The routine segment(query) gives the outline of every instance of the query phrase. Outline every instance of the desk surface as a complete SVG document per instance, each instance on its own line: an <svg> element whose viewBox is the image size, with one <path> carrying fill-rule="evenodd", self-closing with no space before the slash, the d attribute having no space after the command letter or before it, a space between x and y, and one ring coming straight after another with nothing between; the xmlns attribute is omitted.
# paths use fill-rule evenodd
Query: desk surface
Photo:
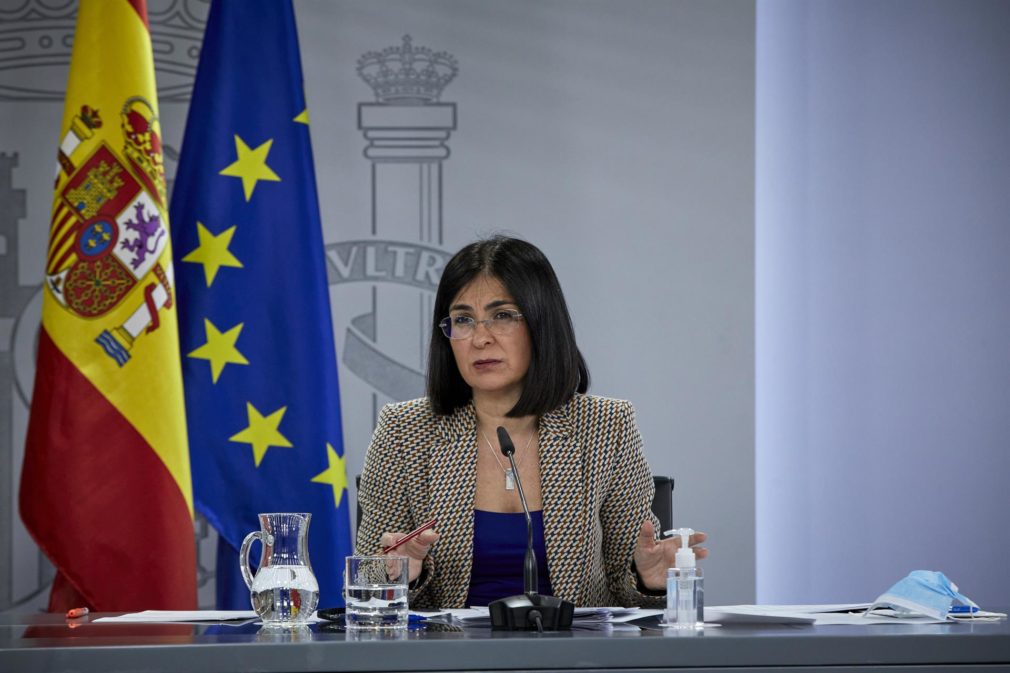
<svg viewBox="0 0 1010 673"><path fill-rule="evenodd" d="M1009 622L910 626L788 626L780 625L707 627L703 632L683 634L653 629L639 632L578 630L544 634L496 632L489 629L446 630L447 626L404 632L393 638L321 631L314 627L296 631L268 632L256 623L239 626L167 624L70 624L59 615L0 615L0 671L165 671L192 673L227 671L258 671L279 672L327 671L604 670L691 670L805 671L831 667L832 672L886 670L902 665L906 671L972 670L1010 671L1010 626Z"/></svg>

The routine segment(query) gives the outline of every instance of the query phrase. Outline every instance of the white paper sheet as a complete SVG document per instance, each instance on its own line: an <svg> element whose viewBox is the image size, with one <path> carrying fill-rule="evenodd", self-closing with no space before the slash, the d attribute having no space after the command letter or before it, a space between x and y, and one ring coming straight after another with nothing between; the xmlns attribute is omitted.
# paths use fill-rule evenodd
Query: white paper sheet
<svg viewBox="0 0 1010 673"><path fill-rule="evenodd" d="M864 626L878 624L916 625L942 623L947 622L926 617L895 617L875 614L868 617L863 617L863 611L871 604L856 604L798 605L742 605L705 607L705 622L726 623L762 623Z"/></svg>
<svg viewBox="0 0 1010 673"><path fill-rule="evenodd" d="M622 623L645 615L637 608L611 607L579 607L574 610L573 627L587 628L596 625L615 623ZM472 607L461 609L451 609L446 611L458 625L475 627L491 627L490 613L487 607Z"/></svg>
<svg viewBox="0 0 1010 673"><path fill-rule="evenodd" d="M221 623L233 625L238 625L259 620L257 613L251 610L213 610L179 611L148 610L141 612L93 619L90 623ZM313 623L324 621L314 613L306 622Z"/></svg>
<svg viewBox="0 0 1010 673"><path fill-rule="evenodd" d="M125 614L120 616L102 617L94 620L90 623L176 623L199 622L222 622L258 619L257 613L251 610L243 611L214 610L180 611L148 610L142 612Z"/></svg>

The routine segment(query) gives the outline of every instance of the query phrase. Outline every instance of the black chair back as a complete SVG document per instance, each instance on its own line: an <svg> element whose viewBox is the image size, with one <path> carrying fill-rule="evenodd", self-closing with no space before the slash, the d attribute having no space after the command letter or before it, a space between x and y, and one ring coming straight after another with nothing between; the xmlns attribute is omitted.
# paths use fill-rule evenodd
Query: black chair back
<svg viewBox="0 0 1010 673"><path fill-rule="evenodd" d="M672 477L660 476L654 476L655 492L651 507L652 511L659 519L661 529L657 533L669 530L673 527L672 494L674 487L674 480Z"/></svg>

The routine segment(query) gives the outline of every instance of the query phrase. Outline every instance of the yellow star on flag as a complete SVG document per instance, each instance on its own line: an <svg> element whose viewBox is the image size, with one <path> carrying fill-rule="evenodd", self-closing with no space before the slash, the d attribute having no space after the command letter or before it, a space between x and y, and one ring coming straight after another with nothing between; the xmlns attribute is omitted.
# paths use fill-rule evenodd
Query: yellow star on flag
<svg viewBox="0 0 1010 673"><path fill-rule="evenodd" d="M216 236L209 231L202 223L197 221L198 235L200 243L198 247L184 257L182 261L203 264L207 287L210 287L217 274L221 266L243 268L243 265L228 249L236 229L235 224Z"/></svg>
<svg viewBox="0 0 1010 673"><path fill-rule="evenodd" d="M240 443L248 443L252 445L256 467L258 467L268 449L272 446L289 448L293 446L288 439L279 432L278 427L286 411L286 406L279 409L268 416L264 417L252 404L247 402L247 413L249 425L243 430L229 438L229 441Z"/></svg>
<svg viewBox="0 0 1010 673"><path fill-rule="evenodd" d="M292 120L309 126L309 114L307 108Z"/></svg>
<svg viewBox="0 0 1010 673"><path fill-rule="evenodd" d="M192 358L209 360L212 373L212 379L215 385L226 364L233 364L248 365L249 362L236 347L236 343L245 323L240 323L226 332L220 332L210 320L205 318L204 320L207 342L187 355Z"/></svg>
<svg viewBox="0 0 1010 673"><path fill-rule="evenodd" d="M220 171L220 175L241 178L246 201L249 201L258 181L281 181L280 177L266 164L267 156L274 140L270 139L254 149L250 149L237 134L234 136L237 155L237 160Z"/></svg>
<svg viewBox="0 0 1010 673"><path fill-rule="evenodd" d="M345 464L345 460L339 456L333 447L328 442L326 445L328 460L328 468L324 471L311 479L312 483L320 483L332 485L335 507L339 508L343 493L346 489L347 483Z"/></svg>

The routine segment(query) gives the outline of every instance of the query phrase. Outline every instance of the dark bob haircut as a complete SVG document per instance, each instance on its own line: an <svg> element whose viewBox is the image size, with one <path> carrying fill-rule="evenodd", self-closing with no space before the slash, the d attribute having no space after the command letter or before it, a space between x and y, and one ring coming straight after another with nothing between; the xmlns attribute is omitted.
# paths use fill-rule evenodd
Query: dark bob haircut
<svg viewBox="0 0 1010 673"><path fill-rule="evenodd" d="M496 236L467 245L451 258L443 271L435 298L428 362L427 392L433 411L440 415L449 415L472 400L472 391L459 372L450 343L438 326L439 321L447 316L453 299L476 277L483 275L499 280L509 292L525 319L531 337L531 361L523 382L523 392L508 416L542 415L568 402L575 392L585 393L589 385L589 374L585 361L577 347L572 321L559 283L551 264L540 250L530 243L510 237Z"/></svg>

